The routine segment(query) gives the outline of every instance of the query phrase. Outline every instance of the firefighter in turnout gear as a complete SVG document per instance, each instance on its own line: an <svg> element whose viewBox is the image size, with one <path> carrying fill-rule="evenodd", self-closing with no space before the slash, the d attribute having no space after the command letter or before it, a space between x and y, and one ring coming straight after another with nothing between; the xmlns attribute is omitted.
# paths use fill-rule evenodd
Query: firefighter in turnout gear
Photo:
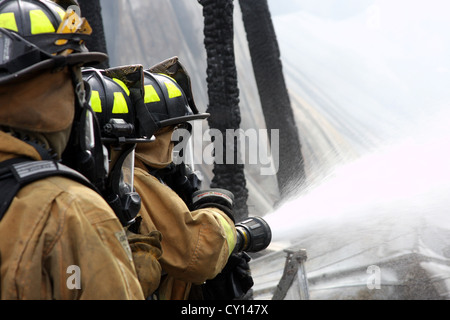
<svg viewBox="0 0 450 320"><path fill-rule="evenodd" d="M144 299L142 291L132 259L132 255L123 226L111 208L99 193L106 180L107 169L95 116L84 98L89 88L83 81L81 75L81 66L106 60L106 55L87 51L84 44L91 31L88 23L70 8L65 9L54 2L45 0L0 0L0 119L0 136L1 186L5 186L9 180L14 187L25 182L9 202L2 198L2 204L7 203L0 224L0 254L1 260L0 289L1 299ZM75 176L74 169L80 169L83 174L78 181L69 176ZM30 181L36 174L41 176L38 180ZM1 189L3 198L8 193ZM49 171L52 176L44 176Z"/></svg>
<svg viewBox="0 0 450 320"><path fill-rule="evenodd" d="M173 160L174 143L172 136L175 130L184 129L188 131L191 129L189 121L205 119L210 115L198 112L192 97L189 76L176 57L163 62L144 72L144 105L153 118L147 125L154 128L156 122L155 142L145 144L138 143L136 150L135 177L134 185L142 200L139 233L145 234L158 229L162 234L162 246L163 252L160 261L164 273L157 294L158 298L164 300L176 300L191 299L191 286L200 284L220 273L226 264L236 244L236 234L233 215L233 195L224 189L219 196L207 196L197 203L193 203L192 196L198 181L194 179L187 184L187 188L177 189L184 182L176 181L178 177L185 180L186 168L184 162L177 166Z"/></svg>
<svg viewBox="0 0 450 320"><path fill-rule="evenodd" d="M161 266L158 261L162 254L161 245L161 232L154 230L146 234L137 234L131 231L137 215L141 207L140 196L135 191L133 185L133 176L136 143L150 143L153 137L152 132L140 131L136 119L136 105L132 102L143 94L142 67L138 65L119 68L103 70L92 68L86 68L82 70L83 78L91 87L90 103L98 118L103 141L109 153L110 177L107 184L109 192L106 198L116 212L127 231L128 240L133 254L133 259L145 298L150 298L159 285L161 276Z"/></svg>

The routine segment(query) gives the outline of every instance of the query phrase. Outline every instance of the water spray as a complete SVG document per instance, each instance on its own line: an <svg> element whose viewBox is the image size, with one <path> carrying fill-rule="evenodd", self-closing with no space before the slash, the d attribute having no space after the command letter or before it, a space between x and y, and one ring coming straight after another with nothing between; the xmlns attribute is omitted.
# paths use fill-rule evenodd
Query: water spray
<svg viewBox="0 0 450 320"><path fill-rule="evenodd" d="M446 281L448 267L450 263L449 209L450 205L450 129L444 122L449 118L442 114L423 126L421 131L415 126L415 131L401 140L394 141L352 162L337 165L328 177L304 190L298 197L285 203L274 212L263 216L272 229L272 249L305 248L308 252L308 278L315 285L310 288L313 299L343 299L359 297L366 299L406 299L448 297L450 289ZM259 288L261 282L266 287L273 282L268 265L274 261L274 257L281 257L281 251L276 251L261 263L262 278L255 275L255 293ZM258 267L253 260L252 271ZM365 282L375 278L377 283ZM378 285L378 290L370 289ZM377 269L379 273L370 273Z"/></svg>

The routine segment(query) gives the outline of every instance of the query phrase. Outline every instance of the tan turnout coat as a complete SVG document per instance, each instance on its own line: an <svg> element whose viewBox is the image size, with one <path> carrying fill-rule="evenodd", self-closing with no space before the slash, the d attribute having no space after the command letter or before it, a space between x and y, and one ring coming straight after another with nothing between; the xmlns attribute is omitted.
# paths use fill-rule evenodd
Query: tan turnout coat
<svg viewBox="0 0 450 320"><path fill-rule="evenodd" d="M159 230L162 234L162 256L160 262L164 273L159 290L160 299L177 300L188 299L189 294L192 284L200 284L207 280L215 277L223 268L227 262L236 242L236 232L233 221L220 210L215 208L205 208L191 212L183 201L174 191L147 172L145 165L136 158L134 186L141 197L142 204L140 214L142 218L140 233L148 233L154 230Z"/></svg>
<svg viewBox="0 0 450 320"><path fill-rule="evenodd" d="M114 213L100 195L94 191L68 178L57 176L36 181L22 188L17 194L0 223L0 259L1 263L0 278L1 299L142 299L143 295L135 270L124 231ZM27 156L39 160L39 155L31 146L5 133L0 131L0 161L19 156Z"/></svg>

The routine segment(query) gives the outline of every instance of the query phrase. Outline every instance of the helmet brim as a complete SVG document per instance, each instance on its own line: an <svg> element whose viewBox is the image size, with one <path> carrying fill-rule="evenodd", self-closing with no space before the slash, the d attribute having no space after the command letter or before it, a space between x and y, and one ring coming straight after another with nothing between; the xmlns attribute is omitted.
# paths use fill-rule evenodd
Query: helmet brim
<svg viewBox="0 0 450 320"><path fill-rule="evenodd" d="M172 118L165 120L161 120L159 123L160 127L165 127L179 124L194 120L203 120L209 117L211 115L208 113L198 113L200 114L196 114L178 117Z"/></svg>
<svg viewBox="0 0 450 320"><path fill-rule="evenodd" d="M97 52L84 52L80 53L73 53L66 56L56 56L51 59L47 59L30 66L12 74L0 76L0 85L7 83L13 83L22 81L26 79L32 78L37 73L49 69L57 69L62 68L66 66L87 66L96 64L105 61L108 57L105 53Z"/></svg>

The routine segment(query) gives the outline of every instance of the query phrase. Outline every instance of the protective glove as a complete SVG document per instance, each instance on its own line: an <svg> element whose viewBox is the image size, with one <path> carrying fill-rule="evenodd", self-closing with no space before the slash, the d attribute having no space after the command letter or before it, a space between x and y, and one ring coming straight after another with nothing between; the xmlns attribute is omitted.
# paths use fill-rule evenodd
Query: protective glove
<svg viewBox="0 0 450 320"><path fill-rule="evenodd" d="M159 260L162 254L161 242L162 236L160 232L155 230L146 235L133 233L127 229L127 235L132 254L135 267L138 277L140 283L145 297L150 297L153 292L157 289L160 283L162 269Z"/></svg>
<svg viewBox="0 0 450 320"><path fill-rule="evenodd" d="M199 190L202 182L202 179L200 173L192 170L190 166L183 163L178 164L172 163L166 167L162 169L150 170L151 174L161 180L173 190L185 202L187 206L192 206L192 196L194 192Z"/></svg>
<svg viewBox="0 0 450 320"><path fill-rule="evenodd" d="M219 209L225 213L234 223L235 221L233 214L234 204L234 197L233 193L227 190L218 188L212 188L210 189L200 190L193 193L192 198L192 204L190 207L191 211L196 210L203 208L214 207Z"/></svg>
<svg viewBox="0 0 450 320"><path fill-rule="evenodd" d="M208 280L202 285L203 297L206 300L229 300L242 298L254 284L248 262L252 259L245 251L231 254L225 267L214 279Z"/></svg>

